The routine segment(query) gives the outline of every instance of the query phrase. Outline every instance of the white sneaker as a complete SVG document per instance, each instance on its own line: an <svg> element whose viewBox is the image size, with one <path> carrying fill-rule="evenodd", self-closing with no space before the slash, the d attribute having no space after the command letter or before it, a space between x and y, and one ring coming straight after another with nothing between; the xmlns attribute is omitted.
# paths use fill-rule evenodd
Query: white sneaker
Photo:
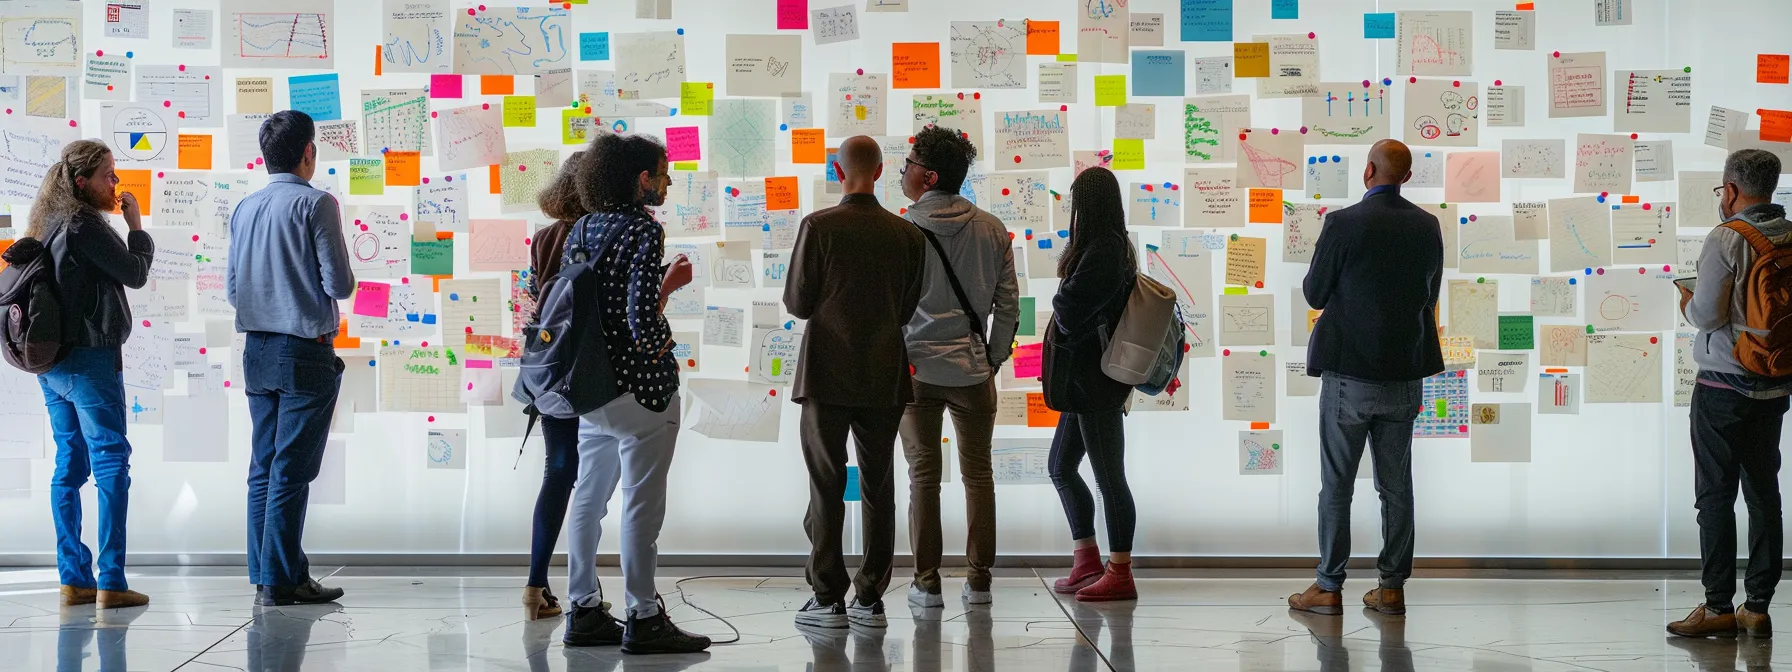
<svg viewBox="0 0 1792 672"><path fill-rule="evenodd" d="M841 629L848 627L848 619L845 608L840 603L828 604L821 604L812 598L802 609L797 612L795 619L798 625L818 628Z"/></svg>
<svg viewBox="0 0 1792 672"><path fill-rule="evenodd" d="M851 624L862 627L885 628L888 624L883 601L877 600L868 604L864 604L858 599L853 599L846 608L846 615Z"/></svg>
<svg viewBox="0 0 1792 672"><path fill-rule="evenodd" d="M987 605L993 602L992 591L976 591L971 588L971 584L967 581L963 586L961 597L966 604L975 605Z"/></svg>
<svg viewBox="0 0 1792 672"><path fill-rule="evenodd" d="M944 602L941 594L927 592L916 584L912 584L908 594L908 601L910 605L924 609L943 608Z"/></svg>

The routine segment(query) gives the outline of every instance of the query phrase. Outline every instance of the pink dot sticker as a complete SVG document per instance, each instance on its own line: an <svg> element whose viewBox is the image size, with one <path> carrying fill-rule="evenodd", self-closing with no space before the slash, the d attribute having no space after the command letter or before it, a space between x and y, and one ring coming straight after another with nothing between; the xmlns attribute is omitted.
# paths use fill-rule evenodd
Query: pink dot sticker
<svg viewBox="0 0 1792 672"><path fill-rule="evenodd" d="M1309 39L1316 39L1316 33L1314 32L1309 32L1308 35Z"/></svg>
<svg viewBox="0 0 1792 672"><path fill-rule="evenodd" d="M408 219L408 213L401 213L399 217L400 221L407 221Z"/></svg>
<svg viewBox="0 0 1792 672"><path fill-rule="evenodd" d="M482 110L489 110L490 107L489 103L486 103L482 104Z"/></svg>
<svg viewBox="0 0 1792 672"><path fill-rule="evenodd" d="M424 178L421 178L421 183L424 184L429 184L430 182L430 178L426 177L422 177Z"/></svg>
<svg viewBox="0 0 1792 672"><path fill-rule="evenodd" d="M1230 356L1230 353L1231 354L1229 349L1223 349L1222 353L1224 357L1225 356Z"/></svg>
<svg viewBox="0 0 1792 672"><path fill-rule="evenodd" d="M141 323L143 327L148 328L151 326L151 322L147 320L145 320Z"/></svg>
<svg viewBox="0 0 1792 672"><path fill-rule="evenodd" d="M1453 87L1460 87L1462 83L1458 80L1452 82Z"/></svg>
<svg viewBox="0 0 1792 672"><path fill-rule="evenodd" d="M856 70L856 74L861 76L864 75L864 70L861 68Z"/></svg>
<svg viewBox="0 0 1792 672"><path fill-rule="evenodd" d="M232 385L231 381L225 381L224 386L225 387L229 389Z"/></svg>
<svg viewBox="0 0 1792 672"><path fill-rule="evenodd" d="M199 350L199 354L204 355L208 353L208 348L202 347Z"/></svg>
<svg viewBox="0 0 1792 672"><path fill-rule="evenodd" d="M437 118L438 116L438 112L434 111L433 110L430 114L431 118Z"/></svg>
<svg viewBox="0 0 1792 672"><path fill-rule="evenodd" d="M165 177L165 173L160 171L157 172L157 178L161 178Z"/></svg>
<svg viewBox="0 0 1792 672"><path fill-rule="evenodd" d="M426 348L430 346L428 341L423 341L422 343L421 341L421 346Z"/></svg>
<svg viewBox="0 0 1792 672"><path fill-rule="evenodd" d="M103 50L97 50L96 52L96 56L98 56L103 57L104 53Z"/></svg>
<svg viewBox="0 0 1792 672"><path fill-rule="evenodd" d="M1561 56L1561 52L1559 51L1554 51L1553 53L1552 51L1552 56L1556 58L1560 58Z"/></svg>
<svg viewBox="0 0 1792 672"><path fill-rule="evenodd" d="M178 70L182 72L185 72L186 68L187 67L183 64L182 64L178 66Z"/></svg>
<svg viewBox="0 0 1792 672"><path fill-rule="evenodd" d="M1495 86L1500 86L1504 85L1502 80L1498 80L1496 79L1494 83Z"/></svg>
<svg viewBox="0 0 1792 672"><path fill-rule="evenodd" d="M191 238L194 242L198 242L200 238L201 237L197 235L193 235Z"/></svg>
<svg viewBox="0 0 1792 672"><path fill-rule="evenodd" d="M435 422L435 416L431 415L427 417L427 421L432 423Z"/></svg>
<svg viewBox="0 0 1792 672"><path fill-rule="evenodd" d="M1643 210L1648 211L1652 209L1652 203L1645 203L1642 207Z"/></svg>
<svg viewBox="0 0 1792 672"><path fill-rule="evenodd" d="M1271 130L1271 134L1274 135L1278 135L1279 133L1279 128L1272 128Z"/></svg>

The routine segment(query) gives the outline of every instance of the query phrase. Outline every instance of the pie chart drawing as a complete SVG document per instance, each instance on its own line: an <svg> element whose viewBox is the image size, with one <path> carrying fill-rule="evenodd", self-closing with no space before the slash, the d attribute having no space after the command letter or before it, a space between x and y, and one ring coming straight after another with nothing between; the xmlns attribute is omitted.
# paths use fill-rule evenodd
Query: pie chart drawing
<svg viewBox="0 0 1792 672"><path fill-rule="evenodd" d="M161 117L148 109L132 107L119 111L112 124L113 144L117 151L135 161L152 161L161 157L166 150L171 133Z"/></svg>

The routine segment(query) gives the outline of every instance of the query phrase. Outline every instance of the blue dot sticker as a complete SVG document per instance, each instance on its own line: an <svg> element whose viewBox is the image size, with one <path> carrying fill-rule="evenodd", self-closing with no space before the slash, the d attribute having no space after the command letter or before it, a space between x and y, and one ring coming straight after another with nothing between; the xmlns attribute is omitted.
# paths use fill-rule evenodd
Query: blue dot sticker
<svg viewBox="0 0 1792 672"><path fill-rule="evenodd" d="M789 124L780 124L779 129L781 131L787 131L789 130L788 125Z"/></svg>
<svg viewBox="0 0 1792 672"><path fill-rule="evenodd" d="M677 116L679 111L678 108L670 108L668 116Z"/></svg>
<svg viewBox="0 0 1792 672"><path fill-rule="evenodd" d="M1577 285L1577 279L1575 278L1569 278L1569 280L1568 281L1570 285Z"/></svg>
<svg viewBox="0 0 1792 672"><path fill-rule="evenodd" d="M1584 274L1587 275L1592 275L1593 271L1593 269L1589 267L1585 269L1584 270Z"/></svg>
<svg viewBox="0 0 1792 672"><path fill-rule="evenodd" d="M1597 202L1601 203L1605 203L1606 201L1606 197L1604 196L1601 196L1597 197ZM1615 205L1613 209L1616 209Z"/></svg>
<svg viewBox="0 0 1792 672"><path fill-rule="evenodd" d="M676 30L677 34L681 36L685 34L685 30L682 28L680 28Z"/></svg>
<svg viewBox="0 0 1792 672"><path fill-rule="evenodd" d="M458 301L459 299L458 293L451 293L449 297L450 301Z"/></svg>
<svg viewBox="0 0 1792 672"><path fill-rule="evenodd" d="M134 51L127 51L126 55L127 59L134 58Z"/></svg>
<svg viewBox="0 0 1792 672"><path fill-rule="evenodd" d="M1333 155L1331 159L1333 163L1341 163L1341 157L1337 155Z"/></svg>
<svg viewBox="0 0 1792 672"><path fill-rule="evenodd" d="M1384 78L1382 81L1383 85L1391 85L1391 78Z"/></svg>
<svg viewBox="0 0 1792 672"><path fill-rule="evenodd" d="M370 359L368 363L370 367L376 366L376 360Z"/></svg>
<svg viewBox="0 0 1792 672"><path fill-rule="evenodd" d="M337 172L335 168L332 168L328 169L328 174L334 175Z"/></svg>
<svg viewBox="0 0 1792 672"><path fill-rule="evenodd" d="M1458 219L1460 224L1465 225L1469 223L1468 217L1462 217Z"/></svg>
<svg viewBox="0 0 1792 672"><path fill-rule="evenodd" d="M1315 165L1318 161L1318 157L1309 157L1308 160L1309 165Z"/></svg>

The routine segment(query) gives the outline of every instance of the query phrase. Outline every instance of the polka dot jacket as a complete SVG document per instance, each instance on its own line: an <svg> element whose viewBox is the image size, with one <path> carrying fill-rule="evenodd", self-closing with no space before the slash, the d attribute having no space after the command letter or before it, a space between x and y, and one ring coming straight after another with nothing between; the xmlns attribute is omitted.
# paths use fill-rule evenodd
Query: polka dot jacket
<svg viewBox="0 0 1792 672"><path fill-rule="evenodd" d="M600 313L606 341L620 390L633 393L640 404L653 412L664 412L679 389L678 367L672 352L671 329L660 309L660 288L665 274L662 265L664 229L643 209L620 212L593 213L581 219L568 234L562 261L563 268L576 263L576 255L587 245L598 245L612 227L623 227L605 249L597 253L595 265L600 279Z"/></svg>

